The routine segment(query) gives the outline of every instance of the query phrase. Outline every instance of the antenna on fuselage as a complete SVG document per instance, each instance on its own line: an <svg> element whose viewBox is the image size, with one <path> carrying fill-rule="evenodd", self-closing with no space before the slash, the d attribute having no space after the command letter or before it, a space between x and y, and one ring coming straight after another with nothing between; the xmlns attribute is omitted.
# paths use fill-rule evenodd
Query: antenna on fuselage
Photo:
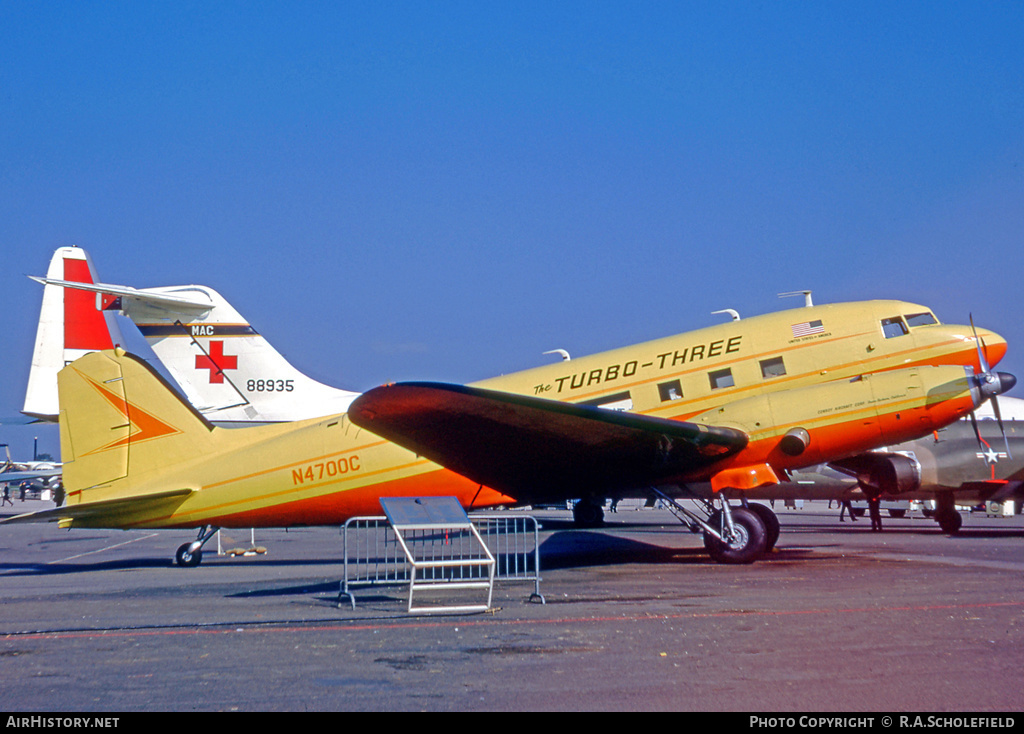
<svg viewBox="0 0 1024 734"><path fill-rule="evenodd" d="M803 295L805 299L805 307L813 307L812 294L812 290L804 290L800 291L787 292L778 294L779 298L787 297L791 297Z"/></svg>
<svg viewBox="0 0 1024 734"><path fill-rule="evenodd" d="M740 315L736 310L732 309L724 309L722 310L715 311L711 314L729 314L731 318L734 322L740 320Z"/></svg>
<svg viewBox="0 0 1024 734"><path fill-rule="evenodd" d="M571 358L569 354L566 350L562 349L556 349L543 352L544 355L552 354L556 354L560 355L563 361L569 361Z"/></svg>

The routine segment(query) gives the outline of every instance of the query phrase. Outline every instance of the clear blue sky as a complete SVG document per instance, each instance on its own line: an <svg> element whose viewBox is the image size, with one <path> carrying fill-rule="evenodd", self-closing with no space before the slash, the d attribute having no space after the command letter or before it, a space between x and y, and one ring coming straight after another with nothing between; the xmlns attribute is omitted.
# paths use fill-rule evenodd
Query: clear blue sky
<svg viewBox="0 0 1024 734"><path fill-rule="evenodd" d="M0 415L16 414L22 403L42 291L25 274L43 274L55 247L75 243L91 252L103 280L141 287L202 283L218 289L299 368L332 385L361 390L392 379L434 379L465 382L550 361L540 353L556 347L583 354L716 323L710 311L732 307L747 315L800 305L775 294L809 287L818 303L888 296L926 303L946 321L966 322L968 314L1012 341L1004 367L1024 378L1024 331L1020 315L1024 244L1024 3L1015 2L397 2L5 2L0 3L0 239L4 351L0 367ZM32 444L9 439L22 456Z"/></svg>

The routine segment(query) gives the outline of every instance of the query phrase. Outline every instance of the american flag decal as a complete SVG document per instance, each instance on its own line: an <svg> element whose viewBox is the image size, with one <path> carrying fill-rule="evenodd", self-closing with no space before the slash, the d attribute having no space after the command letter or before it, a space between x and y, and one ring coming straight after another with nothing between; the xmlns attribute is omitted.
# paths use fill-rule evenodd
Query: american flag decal
<svg viewBox="0 0 1024 734"><path fill-rule="evenodd" d="M805 322L797 324L791 325L792 334L796 338L824 332L824 327L821 320L814 320L816 321Z"/></svg>

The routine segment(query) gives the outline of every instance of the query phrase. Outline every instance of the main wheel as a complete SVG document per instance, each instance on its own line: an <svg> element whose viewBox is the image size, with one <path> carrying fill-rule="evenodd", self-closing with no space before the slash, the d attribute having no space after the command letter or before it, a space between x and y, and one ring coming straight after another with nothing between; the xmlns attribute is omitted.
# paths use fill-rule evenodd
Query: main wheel
<svg viewBox="0 0 1024 734"><path fill-rule="evenodd" d="M719 563L738 564L750 564L765 552L767 540L767 532L764 524L754 512L743 508L731 508L734 536L727 542L723 542L708 534L704 536L705 545L712 559ZM709 524L718 526L720 513L715 512Z"/></svg>
<svg viewBox="0 0 1024 734"><path fill-rule="evenodd" d="M573 515L575 525L580 528L593 528L602 527L604 520L604 513L602 505L594 501L587 499L582 499L573 506Z"/></svg>
<svg viewBox="0 0 1024 734"><path fill-rule="evenodd" d="M191 553L189 549L192 543L185 543L178 548L175 557L177 565L184 567L194 567L200 565L202 558L202 550L198 549Z"/></svg>
<svg viewBox="0 0 1024 734"><path fill-rule="evenodd" d="M781 529L777 515L768 506L753 502L748 504L746 509L750 510L756 514L762 522L765 527L766 533L766 552L771 551L775 546L779 538Z"/></svg>
<svg viewBox="0 0 1024 734"><path fill-rule="evenodd" d="M956 534L960 530L963 521L960 513L955 510L940 511L936 514L935 518L939 524L943 532L952 535Z"/></svg>

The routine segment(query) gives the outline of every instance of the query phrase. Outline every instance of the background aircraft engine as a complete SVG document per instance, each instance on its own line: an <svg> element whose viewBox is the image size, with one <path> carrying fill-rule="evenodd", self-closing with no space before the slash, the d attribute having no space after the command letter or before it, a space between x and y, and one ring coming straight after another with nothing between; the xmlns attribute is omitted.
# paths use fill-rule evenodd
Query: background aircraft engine
<svg viewBox="0 0 1024 734"><path fill-rule="evenodd" d="M831 463L832 467L849 475L856 477L861 487L868 493L878 493L894 495L921 489L921 467L918 461L912 457L901 454L870 453Z"/></svg>

